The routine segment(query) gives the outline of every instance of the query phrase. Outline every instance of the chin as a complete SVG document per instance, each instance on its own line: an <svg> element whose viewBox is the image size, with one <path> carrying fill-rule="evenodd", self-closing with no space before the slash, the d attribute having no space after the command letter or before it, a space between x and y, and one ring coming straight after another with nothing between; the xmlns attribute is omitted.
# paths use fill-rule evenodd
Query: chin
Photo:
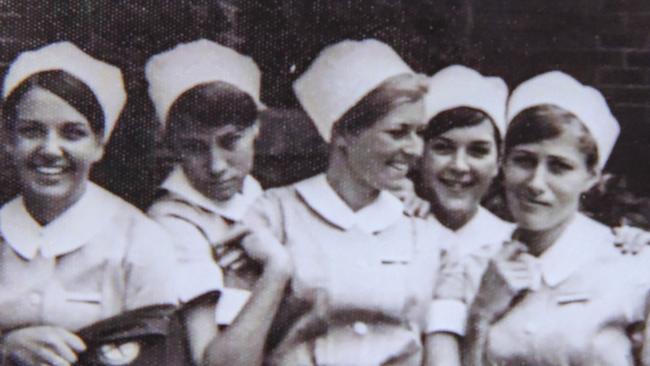
<svg viewBox="0 0 650 366"><path fill-rule="evenodd" d="M543 231L553 227L553 223L550 219L545 216L536 215L528 213L518 212L520 213L513 213L516 220L518 226L523 229L533 231Z"/></svg>
<svg viewBox="0 0 650 366"><path fill-rule="evenodd" d="M456 197L444 194L442 195L437 194L439 204L446 210L452 212L469 212L475 210L479 203L474 197L466 196Z"/></svg>
<svg viewBox="0 0 650 366"><path fill-rule="evenodd" d="M72 196L73 189L69 185L61 184L45 186L38 184L31 184L28 188L24 190L24 194L27 194L33 197L40 197L44 199L58 200Z"/></svg>

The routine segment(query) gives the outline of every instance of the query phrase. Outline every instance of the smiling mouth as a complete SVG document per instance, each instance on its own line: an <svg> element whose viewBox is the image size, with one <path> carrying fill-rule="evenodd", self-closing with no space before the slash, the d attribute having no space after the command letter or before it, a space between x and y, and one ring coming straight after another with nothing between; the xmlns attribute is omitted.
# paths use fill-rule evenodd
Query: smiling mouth
<svg viewBox="0 0 650 366"><path fill-rule="evenodd" d="M404 174L408 173L410 166L408 163L402 162L390 162L386 164L391 168L399 172Z"/></svg>
<svg viewBox="0 0 650 366"><path fill-rule="evenodd" d="M545 207L549 207L552 205L551 204L547 202L526 197L519 197L519 201L523 204L524 207L534 208Z"/></svg>
<svg viewBox="0 0 650 366"><path fill-rule="evenodd" d="M67 164L42 165L38 164L30 164L30 168L39 175L47 177L56 177L62 175L66 173L70 170L70 166Z"/></svg>
<svg viewBox="0 0 650 366"><path fill-rule="evenodd" d="M470 188L474 186L475 184L475 180L471 179L471 180L464 181L451 179L447 179L439 178L439 181L445 186L449 189L453 191L462 191Z"/></svg>

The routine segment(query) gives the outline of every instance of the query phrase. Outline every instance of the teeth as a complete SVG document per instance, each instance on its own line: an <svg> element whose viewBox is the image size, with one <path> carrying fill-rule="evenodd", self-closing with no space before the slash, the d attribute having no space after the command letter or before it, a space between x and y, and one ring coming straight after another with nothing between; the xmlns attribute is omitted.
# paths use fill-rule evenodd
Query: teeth
<svg viewBox="0 0 650 366"><path fill-rule="evenodd" d="M40 166L36 168L36 171L42 174L52 175L64 173L62 172L64 171L63 167L46 167Z"/></svg>
<svg viewBox="0 0 650 366"><path fill-rule="evenodd" d="M409 167L409 165L404 163L391 163L388 165L397 170L403 171L407 171Z"/></svg>

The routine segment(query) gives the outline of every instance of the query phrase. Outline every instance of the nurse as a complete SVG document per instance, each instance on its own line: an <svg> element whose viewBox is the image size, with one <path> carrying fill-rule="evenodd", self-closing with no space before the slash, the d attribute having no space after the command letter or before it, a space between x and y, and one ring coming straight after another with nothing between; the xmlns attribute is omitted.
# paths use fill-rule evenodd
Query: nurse
<svg viewBox="0 0 650 366"><path fill-rule="evenodd" d="M146 65L146 75L149 85L149 94L163 129L164 143L176 160L174 167L161 186L161 197L149 208L149 214L167 230L173 238L177 261L174 271L181 301L186 305L186 323L193 359L200 364L259 364L264 343L272 318L268 316L276 311L291 272L291 265L285 249L281 246L254 240L255 236L248 235L243 243L249 257L263 264L261 277L254 276L245 282L237 271L224 271L248 261L234 261L243 254L225 246L228 237L236 239L247 234L242 221L252 203L263 193L259 183L249 174L253 164L254 142L259 132L258 111L262 106L260 99L260 71L252 59L214 42L203 39L184 44L152 57ZM213 252L215 245L218 256L216 262Z"/></svg>
<svg viewBox="0 0 650 366"><path fill-rule="evenodd" d="M438 364L460 363L456 335L464 333L467 308L464 304L471 303L479 285L480 275L485 269L485 260L476 261L475 257L481 258L490 257L500 249L502 243L508 239L513 229L513 225L499 218L479 204L499 170L499 159L501 142L505 127L505 112L508 90L503 80L497 77L486 77L474 70L460 65L453 65L439 71L429 79L429 89L425 99L427 127L423 134L425 146L416 183L418 194L429 203L431 213L441 224L454 231L455 243L445 250L443 273L431 311L427 341L433 351L429 363ZM449 288L455 286L454 266L465 268L480 273L472 277L476 283L464 283L460 295L464 300L460 302L449 298Z"/></svg>
<svg viewBox="0 0 650 366"><path fill-rule="evenodd" d="M104 147L127 99L119 69L91 57L69 42L61 42L23 53L13 62L3 81L2 130L5 140L4 145L15 166L21 190L20 194L0 209L0 325L4 358L23 365L71 365L87 346L75 333L81 328L124 311L154 304L176 303L176 292L168 280L167 271L173 263L171 244L161 228L137 209L88 180L92 165L102 158Z"/></svg>
<svg viewBox="0 0 650 366"><path fill-rule="evenodd" d="M267 191L254 206L248 219L253 224L271 231L290 252L295 268L290 290L276 317L277 327L270 340L268 362L272 365L421 365L423 350L421 339L438 269L440 246L447 231L439 225L405 217L402 203L388 191L398 185L422 152L421 133L425 127L423 97L426 91L425 79L415 74L389 46L376 40L369 39L360 41L343 41L325 48L307 70L293 85L296 96L324 139L330 143L329 165L326 172L292 185Z"/></svg>
<svg viewBox="0 0 650 366"><path fill-rule="evenodd" d="M502 365L633 365L631 342L626 332L633 324L643 321L649 281L647 250L639 256L623 256L613 245L615 239L609 228L586 217L578 212L580 196L596 182L619 134L619 126L599 92L558 71L553 71L532 78L515 89L508 103L508 130L505 141L504 172L508 203L517 224L512 240L491 262L482 280L480 289L471 308L466 339L465 365L497 364Z"/></svg>

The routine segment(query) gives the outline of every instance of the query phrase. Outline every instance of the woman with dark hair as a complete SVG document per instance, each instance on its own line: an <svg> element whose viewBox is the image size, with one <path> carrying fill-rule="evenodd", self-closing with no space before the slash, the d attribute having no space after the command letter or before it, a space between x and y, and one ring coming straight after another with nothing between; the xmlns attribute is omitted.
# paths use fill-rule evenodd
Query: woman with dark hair
<svg viewBox="0 0 650 366"><path fill-rule="evenodd" d="M511 241L490 262L470 311L466 340L465 365L497 364L502 365L632 365L634 361L632 344L627 332L637 323L642 322L646 313L645 305L649 282L647 250L636 256L623 256L614 246L615 238L609 228L578 213L580 197L596 182L618 136L619 128L602 95L593 88L584 86L566 74L555 71L537 76L523 83L513 92L508 105L509 125L505 140L504 176L507 201L517 225Z"/></svg>
<svg viewBox="0 0 650 366"><path fill-rule="evenodd" d="M348 41L326 47L293 85L296 96L324 139L330 143L329 165L326 172L289 186L270 190L254 205L248 218L257 227L263 227L290 252L295 268L290 288L276 316L276 325L269 341L268 365L420 365L424 351L421 340L437 274L440 246L447 231L439 225L404 216L402 203L388 191L400 183L422 152L421 132L425 128L423 97L426 91L425 79L415 74L390 47L376 40Z"/></svg>
<svg viewBox="0 0 650 366"><path fill-rule="evenodd" d="M454 243L445 249L442 274L430 312L430 318L426 341L432 351L427 362L433 364L460 363L457 337L463 335L467 310L466 304L471 303L479 283L464 283L464 287L455 289L457 282L455 270L459 268L467 268L480 273L486 269L474 257L489 257L498 251L502 242L508 238L512 230L512 224L502 220L479 204L499 171L499 156L508 90L502 79L495 77L486 77L471 69L460 65L453 65L439 71L429 79L428 90L425 100L427 127L423 134L425 145L415 184L418 195L429 203L430 212L435 219L454 232Z"/></svg>
<svg viewBox="0 0 650 366"><path fill-rule="evenodd" d="M88 177L93 164L102 158L104 147L119 116L126 99L121 73L117 68L90 57L71 43L60 42L32 51L22 53L12 64L4 78L2 127L5 147L15 167L21 190L19 195L0 209L0 322L3 355L11 362L23 365L73 365L87 345L75 332L100 320L143 306L176 302L176 291L169 283L166 271L173 262L170 243L162 230L136 208L89 181Z"/></svg>
<svg viewBox="0 0 650 366"><path fill-rule="evenodd" d="M161 185L162 193L149 210L149 214L169 232L174 240L177 264L173 271L179 292L192 357L196 363L208 365L256 365L261 363L264 344L272 319L269 315L275 312L291 274L291 262L284 248L249 232L242 220L251 205L263 192L258 182L249 174L253 164L254 144L259 128L258 116L261 74L253 60L219 44L205 39L181 45L153 57L146 66L150 95L163 128L164 144L175 159L172 171ZM261 274L254 273L246 256L262 265ZM240 243L246 253L237 245L225 245L231 240ZM212 254L216 250L216 261Z"/></svg>

